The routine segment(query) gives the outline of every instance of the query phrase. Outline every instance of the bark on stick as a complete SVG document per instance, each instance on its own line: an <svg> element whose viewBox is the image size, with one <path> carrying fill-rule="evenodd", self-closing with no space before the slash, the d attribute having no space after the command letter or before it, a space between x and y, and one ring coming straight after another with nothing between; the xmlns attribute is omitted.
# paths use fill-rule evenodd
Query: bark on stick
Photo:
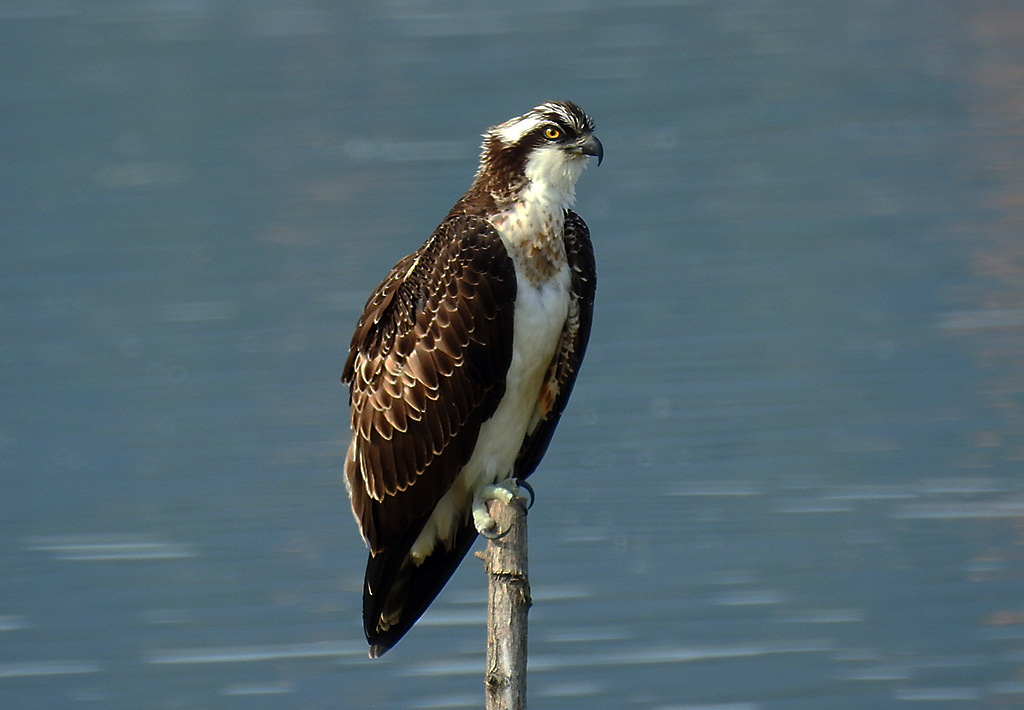
<svg viewBox="0 0 1024 710"><path fill-rule="evenodd" d="M485 681L486 710L526 710L527 616L531 601L527 569L527 535L525 510L521 500L515 499L509 505L497 500L490 504L490 512L500 531L509 530L502 538L489 540L486 551L483 555L489 582L487 662Z"/></svg>

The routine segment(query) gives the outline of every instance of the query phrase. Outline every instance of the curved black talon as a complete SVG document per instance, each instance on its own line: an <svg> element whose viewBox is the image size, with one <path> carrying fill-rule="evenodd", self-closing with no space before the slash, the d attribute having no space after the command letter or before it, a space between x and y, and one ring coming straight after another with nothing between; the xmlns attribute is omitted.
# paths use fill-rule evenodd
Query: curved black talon
<svg viewBox="0 0 1024 710"><path fill-rule="evenodd" d="M511 530L511 526L503 532L499 532L491 533L481 531L480 534L489 540L498 540L503 538L508 535Z"/></svg>
<svg viewBox="0 0 1024 710"><path fill-rule="evenodd" d="M525 505L524 512L528 512L535 502L536 495L534 490L528 482L522 479L515 479L516 485L521 488L525 489L529 494L529 502Z"/></svg>

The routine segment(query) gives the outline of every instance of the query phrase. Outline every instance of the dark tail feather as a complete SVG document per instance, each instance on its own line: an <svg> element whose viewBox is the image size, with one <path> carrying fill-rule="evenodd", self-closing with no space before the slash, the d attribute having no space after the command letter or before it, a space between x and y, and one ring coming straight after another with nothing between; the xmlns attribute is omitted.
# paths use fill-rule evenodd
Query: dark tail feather
<svg viewBox="0 0 1024 710"><path fill-rule="evenodd" d="M451 577L478 535L471 520L459 527L451 550L446 550L442 543L417 567L408 557L408 552L416 536L375 555L369 555L364 581L363 606L364 629L370 646L369 656L373 659L384 654L402 638L422 615Z"/></svg>

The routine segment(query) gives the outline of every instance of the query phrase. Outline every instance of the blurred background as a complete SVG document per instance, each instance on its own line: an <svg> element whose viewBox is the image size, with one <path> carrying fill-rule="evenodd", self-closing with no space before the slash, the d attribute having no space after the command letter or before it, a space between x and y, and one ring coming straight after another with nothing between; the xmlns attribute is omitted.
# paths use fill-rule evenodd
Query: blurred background
<svg viewBox="0 0 1024 710"><path fill-rule="evenodd" d="M338 383L351 332L367 294L396 260L418 246L471 183L482 131L547 99L574 99L595 117L607 160L580 180L578 207L594 234L600 273L596 320L588 357L560 430L532 485L530 707L537 709L747 710L1024 706L1024 48L1024 7L1016 0L737 0L548 2L255 0L4 0L0 5L0 700L2 708L275 708L426 709L482 706L485 574L472 556L414 631L382 661L367 661L359 611L365 551L349 511L340 471L348 439L346 390Z"/></svg>

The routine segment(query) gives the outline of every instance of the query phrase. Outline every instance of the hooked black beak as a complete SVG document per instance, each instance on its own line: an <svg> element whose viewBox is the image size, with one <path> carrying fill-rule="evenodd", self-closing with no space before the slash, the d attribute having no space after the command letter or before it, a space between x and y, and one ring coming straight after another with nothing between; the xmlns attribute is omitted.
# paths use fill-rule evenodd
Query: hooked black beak
<svg viewBox="0 0 1024 710"><path fill-rule="evenodd" d="M603 159L603 145L597 137L591 134L586 136L578 145L582 154L597 157L599 166Z"/></svg>

